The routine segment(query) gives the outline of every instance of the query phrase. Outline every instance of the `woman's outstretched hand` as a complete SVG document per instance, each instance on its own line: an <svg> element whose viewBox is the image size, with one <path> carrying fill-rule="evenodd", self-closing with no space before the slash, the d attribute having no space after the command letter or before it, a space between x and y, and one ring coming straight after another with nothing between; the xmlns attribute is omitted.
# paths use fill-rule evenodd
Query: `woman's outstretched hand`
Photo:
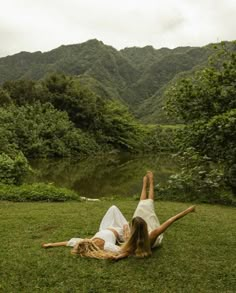
<svg viewBox="0 0 236 293"><path fill-rule="evenodd" d="M186 210L189 210L189 212L196 212L196 206L194 205L192 206L191 206Z"/></svg>
<svg viewBox="0 0 236 293"><path fill-rule="evenodd" d="M130 255L126 252L121 252L120 254L116 255L112 255L108 257L108 259L116 261L123 259L129 256Z"/></svg>

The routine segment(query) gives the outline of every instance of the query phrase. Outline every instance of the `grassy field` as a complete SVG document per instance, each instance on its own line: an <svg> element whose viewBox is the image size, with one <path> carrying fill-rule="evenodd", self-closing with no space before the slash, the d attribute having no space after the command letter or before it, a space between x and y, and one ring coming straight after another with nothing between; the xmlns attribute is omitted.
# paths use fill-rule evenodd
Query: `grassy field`
<svg viewBox="0 0 236 293"><path fill-rule="evenodd" d="M70 249L63 247L45 250L40 247L41 243L66 240L76 236L89 237L95 233L101 219L108 207L112 204L117 205L128 219L130 219L138 201L121 199L122 200L94 202L38 203L22 203L0 202L0 292L132 292L236 292L236 226L236 217L235 208L221 206L197 205L197 212L189 215L174 224L165 234L162 247L155 250L150 258L144 259L136 259L132 257L118 262L82 258L70 255ZM161 202L155 202L156 209L161 222L187 207L187 203Z"/></svg>

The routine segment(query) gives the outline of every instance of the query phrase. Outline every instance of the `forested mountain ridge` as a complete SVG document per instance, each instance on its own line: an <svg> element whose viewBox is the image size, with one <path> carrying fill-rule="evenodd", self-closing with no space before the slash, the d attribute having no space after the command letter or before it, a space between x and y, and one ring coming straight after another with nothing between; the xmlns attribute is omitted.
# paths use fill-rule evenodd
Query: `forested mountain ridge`
<svg viewBox="0 0 236 293"><path fill-rule="evenodd" d="M162 57L158 57L152 62L146 68L141 74L139 79L128 88L127 91L129 97L129 101L133 103L140 104L145 100L154 94L158 91L170 81L177 74L181 72L190 70L197 65L201 64L207 61L208 57L211 53L209 49L204 47L199 50L199 48L179 48L171 50L166 50L163 52Z"/></svg>
<svg viewBox="0 0 236 293"><path fill-rule="evenodd" d="M102 42L95 40L91 40L84 43L76 45L61 46L58 48L45 53L38 52L32 53L24 52L11 56L0 58L0 83L1 83L7 80L23 78L32 79L41 79L46 73L58 71L73 75L85 75L90 76L102 82L103 86L107 89L111 96L120 97L120 90L125 87L127 82L133 82L137 77L137 70L131 65L129 61L122 56L119 52L110 46L106 46Z"/></svg>
<svg viewBox="0 0 236 293"><path fill-rule="evenodd" d="M153 109L159 113L160 111L160 102L162 89L179 74L191 70L196 66L200 66L206 63L207 59L212 53L212 46L198 47L180 47L173 49L163 48L159 49L155 49L151 46L126 48L119 51L112 47L104 44L100 41L94 39L80 44L61 46L60 47L45 53L39 52L32 53L24 52L2 58L0 58L0 83L10 80L21 79L41 79L49 72L63 72L67 74L78 76L82 83L86 84L102 96L110 98L119 99L123 100L138 117L142 117L144 121L153 122L161 122L154 112L150 117L148 109L151 103Z"/></svg>

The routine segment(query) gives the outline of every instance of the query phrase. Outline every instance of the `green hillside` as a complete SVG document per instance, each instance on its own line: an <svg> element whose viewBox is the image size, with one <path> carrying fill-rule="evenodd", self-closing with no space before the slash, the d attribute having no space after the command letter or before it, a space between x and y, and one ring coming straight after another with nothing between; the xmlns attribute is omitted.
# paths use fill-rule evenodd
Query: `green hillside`
<svg viewBox="0 0 236 293"><path fill-rule="evenodd" d="M64 46L45 53L38 52L32 53L22 52L18 54L0 59L0 83L1 83L7 80L22 78L20 79L41 79L46 73L58 71L73 75L87 75L100 81L111 96L116 98L120 97L120 93L125 86L127 82L132 83L137 77L137 70L115 49L96 40L91 40L81 44Z"/></svg>
<svg viewBox="0 0 236 293"><path fill-rule="evenodd" d="M32 53L24 52L2 58L0 58L0 85L8 80L25 79L41 79L49 72L62 72L66 74L77 76L81 83L89 87L103 98L118 99L123 101L138 118L145 122L155 123L156 122L166 122L166 118L162 110L163 98L161 94L165 88L176 76L185 72L191 71L197 66L201 66L205 64L208 58L213 52L212 45L201 47L180 47L173 49L163 48L159 49L155 49L151 46L126 48L119 51L112 47L104 44L100 41L93 39L81 44L65 45L45 53L39 52Z"/></svg>
<svg viewBox="0 0 236 293"><path fill-rule="evenodd" d="M177 74L181 72L186 71L191 69L198 64L206 61L210 52L206 49L202 47L200 54L194 54L190 54L192 50L194 52L199 49L193 49L183 53L174 51L170 53L162 55L162 58L157 58L156 61L151 63L142 74L137 82L131 85L129 89L132 93L131 102L141 103L163 87ZM209 52L207 55L205 51ZM202 57L204 54L204 58Z"/></svg>

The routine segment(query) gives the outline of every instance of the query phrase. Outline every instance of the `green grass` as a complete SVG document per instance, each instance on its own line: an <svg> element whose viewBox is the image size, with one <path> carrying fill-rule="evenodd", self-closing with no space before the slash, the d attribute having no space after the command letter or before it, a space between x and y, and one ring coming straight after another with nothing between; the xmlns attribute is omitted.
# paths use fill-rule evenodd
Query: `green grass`
<svg viewBox="0 0 236 293"><path fill-rule="evenodd" d="M236 250L235 228L236 218L235 208L222 206L204 205L197 205L197 212L189 215L174 224L165 234L162 247L155 250L150 258L144 259L138 259L131 257L118 262L83 258L70 255L70 249L63 247L45 250L40 247L42 242L63 241L75 236L90 237L95 233L102 217L109 206L115 203L129 220L137 204L135 200L115 199L114 201L88 202L42 203L24 203L0 202L0 292L113 292L232 292L236 292ZM161 202L155 202L156 210L161 222L187 207L187 203Z"/></svg>

